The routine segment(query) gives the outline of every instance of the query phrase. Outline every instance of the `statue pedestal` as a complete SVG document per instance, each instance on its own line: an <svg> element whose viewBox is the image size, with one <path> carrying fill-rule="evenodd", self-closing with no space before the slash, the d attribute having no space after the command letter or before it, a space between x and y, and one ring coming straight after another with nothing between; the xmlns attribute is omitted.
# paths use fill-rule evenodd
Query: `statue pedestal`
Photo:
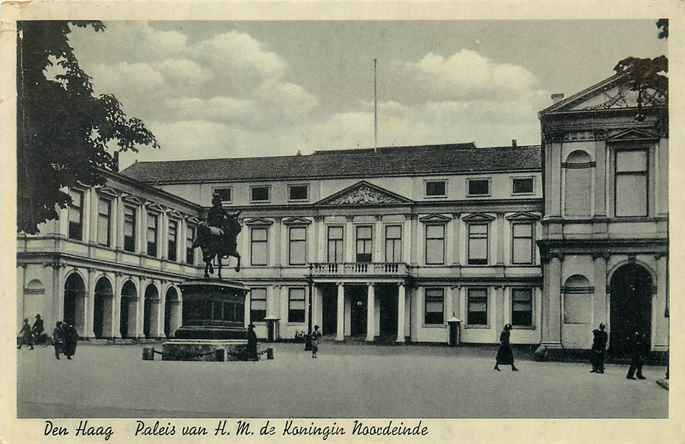
<svg viewBox="0 0 685 444"><path fill-rule="evenodd" d="M245 315L245 296L248 290L242 283L234 281L212 280L192 280L180 284L183 302L182 325L174 334L174 339L168 341L163 344L162 360L181 361L222 361L247 360L247 330L244 325Z"/></svg>

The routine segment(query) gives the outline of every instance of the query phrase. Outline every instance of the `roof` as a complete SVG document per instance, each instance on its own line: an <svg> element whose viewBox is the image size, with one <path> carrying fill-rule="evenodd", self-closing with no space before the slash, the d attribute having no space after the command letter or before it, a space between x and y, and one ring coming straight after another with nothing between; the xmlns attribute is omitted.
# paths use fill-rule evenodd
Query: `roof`
<svg viewBox="0 0 685 444"><path fill-rule="evenodd" d="M478 148L472 143L392 147L371 149L321 150L308 155L168 161L138 162L123 170L122 174L143 182L158 184L233 181L287 179L309 179L325 177L368 177L506 171L541 169L541 154L539 145Z"/></svg>

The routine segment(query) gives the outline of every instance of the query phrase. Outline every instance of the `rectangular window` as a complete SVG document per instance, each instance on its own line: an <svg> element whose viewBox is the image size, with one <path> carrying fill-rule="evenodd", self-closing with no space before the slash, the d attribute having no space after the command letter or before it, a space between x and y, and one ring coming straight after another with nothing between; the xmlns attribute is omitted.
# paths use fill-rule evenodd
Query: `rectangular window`
<svg viewBox="0 0 685 444"><path fill-rule="evenodd" d="M305 288L290 288L288 295L288 323L303 323L305 320Z"/></svg>
<svg viewBox="0 0 685 444"><path fill-rule="evenodd" d="M147 254L150 256L157 257L157 236L158 220L158 216L153 214L147 214Z"/></svg>
<svg viewBox="0 0 685 444"><path fill-rule="evenodd" d="M468 263L471 264L478 265L487 264L488 260L488 224L468 224Z"/></svg>
<svg viewBox="0 0 685 444"><path fill-rule="evenodd" d="M288 190L288 196L289 200L294 201L303 201L308 200L308 185L289 185Z"/></svg>
<svg viewBox="0 0 685 444"><path fill-rule="evenodd" d="M212 191L216 194L218 194L222 202L231 202L232 200L232 189L230 188L217 188Z"/></svg>
<svg viewBox="0 0 685 444"><path fill-rule="evenodd" d="M365 262L367 263L372 261L372 226L356 226L356 262Z"/></svg>
<svg viewBox="0 0 685 444"><path fill-rule="evenodd" d="M428 325L433 324L444 324L444 289L440 288L427 288L425 292L424 324Z"/></svg>
<svg viewBox="0 0 685 444"><path fill-rule="evenodd" d="M534 192L534 183L532 177L528 177L524 178L512 178L512 194L530 194Z"/></svg>
<svg viewBox="0 0 685 444"><path fill-rule="evenodd" d="M263 321L266 316L266 312L267 294L266 288L253 288L250 292L250 320L253 322L258 322Z"/></svg>
<svg viewBox="0 0 685 444"><path fill-rule="evenodd" d="M109 200L100 198L98 204L97 240L98 244L106 246L110 246L111 244L110 230L111 226L111 201Z"/></svg>
<svg viewBox="0 0 685 444"><path fill-rule="evenodd" d="M69 206L69 218L68 235L69 239L79 240L83 240L83 192L76 190L70 190L71 203Z"/></svg>
<svg viewBox="0 0 685 444"><path fill-rule="evenodd" d="M332 226L328 228L328 248L327 252L328 256L327 261L330 263L341 263L344 261L343 240L343 227L339 226Z"/></svg>
<svg viewBox="0 0 685 444"><path fill-rule="evenodd" d="M177 261L177 232L178 222L170 220L168 227L168 259L171 261Z"/></svg>
<svg viewBox="0 0 685 444"><path fill-rule="evenodd" d="M389 225L385 227L385 262L398 263L402 261L402 226L398 225Z"/></svg>
<svg viewBox="0 0 685 444"><path fill-rule="evenodd" d="M267 266L268 235L267 228L259 227L260 228L255 227L251 229L251 264L258 266Z"/></svg>
<svg viewBox="0 0 685 444"><path fill-rule="evenodd" d="M490 183L489 179L467 179L467 186L468 196L486 196L490 194Z"/></svg>
<svg viewBox="0 0 685 444"><path fill-rule="evenodd" d="M487 289L481 288L468 288L467 315L467 325L488 325L488 304Z"/></svg>
<svg viewBox="0 0 685 444"><path fill-rule="evenodd" d="M428 265L444 264L445 260L445 225L426 225L425 228L426 249L425 253L426 263Z"/></svg>
<svg viewBox="0 0 685 444"><path fill-rule="evenodd" d="M302 265L306 264L306 227L289 227L289 265Z"/></svg>
<svg viewBox="0 0 685 444"><path fill-rule="evenodd" d="M431 197L446 196L446 180L441 180L439 181L425 181L425 192L426 196Z"/></svg>
<svg viewBox="0 0 685 444"><path fill-rule="evenodd" d="M533 248L534 248L533 233L533 223L512 223L512 262L515 264L532 264L534 255Z"/></svg>
<svg viewBox="0 0 685 444"><path fill-rule="evenodd" d="M268 202L270 199L270 187L266 186L255 186L251 188L251 201L256 202Z"/></svg>
<svg viewBox="0 0 685 444"><path fill-rule="evenodd" d="M194 249L192 246L195 236L195 227L188 224L186 232L186 264L194 264Z"/></svg>
<svg viewBox="0 0 685 444"><path fill-rule="evenodd" d="M616 151L615 179L615 212L617 217L628 216L648 216L647 204L648 200L648 157L647 150L631 150L629 151Z"/></svg>
<svg viewBox="0 0 685 444"><path fill-rule="evenodd" d="M533 312L533 302L532 295L533 293L531 288L512 288L512 308L511 323L515 326L524 326L528 327L532 326Z"/></svg>
<svg viewBox="0 0 685 444"><path fill-rule="evenodd" d="M128 206L125 206L124 211L124 250L132 252L136 251L135 250L135 245L136 217L136 208Z"/></svg>

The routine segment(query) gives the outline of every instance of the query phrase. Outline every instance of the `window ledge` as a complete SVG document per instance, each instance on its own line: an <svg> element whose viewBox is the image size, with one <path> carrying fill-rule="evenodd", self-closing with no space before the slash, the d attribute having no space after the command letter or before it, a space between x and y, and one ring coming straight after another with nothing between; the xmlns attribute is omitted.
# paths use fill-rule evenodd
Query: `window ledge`
<svg viewBox="0 0 685 444"><path fill-rule="evenodd" d="M488 193L489 194L467 194L466 197L469 198L479 198L488 197L492 197L492 194Z"/></svg>
<svg viewBox="0 0 685 444"><path fill-rule="evenodd" d="M514 330L518 330L531 331L536 330L536 327L534 326L520 326L512 325L512 329Z"/></svg>
<svg viewBox="0 0 685 444"><path fill-rule="evenodd" d="M423 328L438 329L442 329L446 327L447 326L444 322L443 324L425 324L424 323Z"/></svg>
<svg viewBox="0 0 685 444"><path fill-rule="evenodd" d="M449 197L446 195L434 195L428 196L430 195L425 195L424 198L427 199L445 199Z"/></svg>
<svg viewBox="0 0 685 444"><path fill-rule="evenodd" d="M468 325L468 324L463 327L466 329L474 329L485 330L490 329L490 326L488 325Z"/></svg>

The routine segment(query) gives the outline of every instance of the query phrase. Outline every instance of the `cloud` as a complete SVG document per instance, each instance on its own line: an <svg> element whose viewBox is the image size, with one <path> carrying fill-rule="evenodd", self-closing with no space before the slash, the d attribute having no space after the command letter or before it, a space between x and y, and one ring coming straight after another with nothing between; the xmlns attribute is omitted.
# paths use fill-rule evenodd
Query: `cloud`
<svg viewBox="0 0 685 444"><path fill-rule="evenodd" d="M507 63L498 63L472 50L463 49L447 57L430 52L418 61L406 63L404 67L418 88L425 94L434 99L438 98L442 100L468 100L518 97L526 94L535 88L538 82L535 76L523 67Z"/></svg>

